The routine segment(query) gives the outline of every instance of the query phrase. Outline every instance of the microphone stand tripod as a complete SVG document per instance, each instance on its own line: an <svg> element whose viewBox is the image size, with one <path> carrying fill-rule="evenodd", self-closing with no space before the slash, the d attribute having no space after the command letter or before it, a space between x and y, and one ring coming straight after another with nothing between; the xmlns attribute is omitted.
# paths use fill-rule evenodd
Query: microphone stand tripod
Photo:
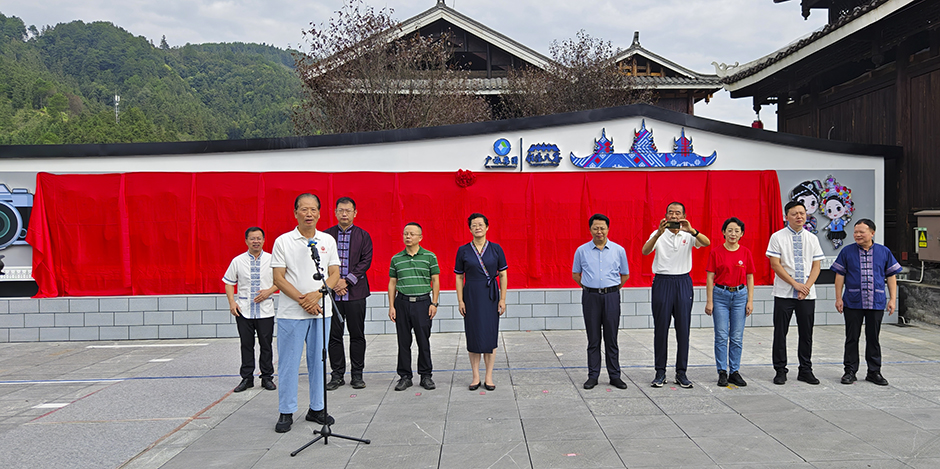
<svg viewBox="0 0 940 469"><path fill-rule="evenodd" d="M327 375L327 338L325 324L326 301L330 291L325 282L320 263L320 258L315 244L310 244L311 255L317 272L313 275L314 280L323 280L322 285L319 291L321 294L321 313L322 325L321 329L322 337L322 349L321 358L323 369L323 385L324 411L325 421L321 429L313 432L316 437L290 454L293 457L303 450L320 440L323 439L324 445L328 444L328 438L333 437L340 438L363 443L370 444L371 440L336 434L331 431L329 420L329 416L327 402L327 392L325 387Z"/></svg>

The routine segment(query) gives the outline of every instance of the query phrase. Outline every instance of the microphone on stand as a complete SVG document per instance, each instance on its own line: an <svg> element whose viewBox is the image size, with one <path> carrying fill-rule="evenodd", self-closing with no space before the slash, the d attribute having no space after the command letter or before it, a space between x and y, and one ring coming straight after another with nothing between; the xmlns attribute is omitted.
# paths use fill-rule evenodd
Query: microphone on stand
<svg viewBox="0 0 940 469"><path fill-rule="evenodd" d="M315 239L308 239L308 247L311 251L311 257L314 261L318 267L320 262L320 257L317 248L317 243ZM319 272L319 268L318 270L313 276L314 280L323 280L323 275Z"/></svg>

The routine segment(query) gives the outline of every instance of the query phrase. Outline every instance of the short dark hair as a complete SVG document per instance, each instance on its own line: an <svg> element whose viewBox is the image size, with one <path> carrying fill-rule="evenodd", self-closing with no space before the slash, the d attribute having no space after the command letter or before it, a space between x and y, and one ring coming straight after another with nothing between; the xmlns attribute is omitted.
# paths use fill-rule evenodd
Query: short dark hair
<svg viewBox="0 0 940 469"><path fill-rule="evenodd" d="M338 208L338 205L342 203L348 203L352 205L354 210L357 210L356 203L352 198L344 196L337 199L335 205L334 209Z"/></svg>
<svg viewBox="0 0 940 469"><path fill-rule="evenodd" d="M733 223L737 224L740 228L743 234L745 230L744 222L736 217L730 217L723 222L722 229L722 233L726 230L729 224Z"/></svg>
<svg viewBox="0 0 940 469"><path fill-rule="evenodd" d="M871 220L866 218L863 218L858 220L855 224L855 226L858 226L859 224L863 224L867 225L872 232L876 232L876 227L875 223Z"/></svg>
<svg viewBox="0 0 940 469"><path fill-rule="evenodd" d="M806 209L805 205L800 201L796 200L792 200L785 205L784 210L784 215L788 215L790 210L795 207L799 206L804 208L804 210Z"/></svg>
<svg viewBox="0 0 940 469"><path fill-rule="evenodd" d="M419 228L422 232L423 234L423 229L419 223L415 222L408 222L410 223L406 223L405 227L409 226L415 226Z"/></svg>
<svg viewBox="0 0 940 469"><path fill-rule="evenodd" d="M262 237L266 236L265 235L264 231L261 227L254 226L249 228L245 231L245 239L248 239L250 233L255 231L259 231L262 233Z"/></svg>
<svg viewBox="0 0 940 469"><path fill-rule="evenodd" d="M481 218L485 221L484 222L487 227L490 225L486 216L480 213L474 212L468 218L467 222L469 228L474 219Z"/></svg>
<svg viewBox="0 0 940 469"><path fill-rule="evenodd" d="M608 228L609 228L610 223L610 219L606 216L602 214L598 213L596 213L590 217L589 222L589 227L592 227L595 220L596 221L597 220L604 221Z"/></svg>
<svg viewBox="0 0 940 469"><path fill-rule="evenodd" d="M295 198L294 208L296 212L299 207L299 201L304 198L312 198L316 200L317 208L319 211L321 208L321 203L319 197L311 193L303 193L299 195Z"/></svg>
<svg viewBox="0 0 940 469"><path fill-rule="evenodd" d="M682 211L684 215L686 212L686 208L683 203L677 201L673 201L667 205L667 210L668 212L668 207L673 205L677 205L681 207L682 207Z"/></svg>

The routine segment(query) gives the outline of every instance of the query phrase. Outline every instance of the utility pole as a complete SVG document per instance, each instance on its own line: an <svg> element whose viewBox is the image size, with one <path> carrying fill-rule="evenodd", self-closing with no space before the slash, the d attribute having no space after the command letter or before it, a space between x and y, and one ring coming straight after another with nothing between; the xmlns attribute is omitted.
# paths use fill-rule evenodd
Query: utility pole
<svg viewBox="0 0 940 469"><path fill-rule="evenodd" d="M115 123L119 125L119 110L120 96L116 94L114 96L114 101Z"/></svg>

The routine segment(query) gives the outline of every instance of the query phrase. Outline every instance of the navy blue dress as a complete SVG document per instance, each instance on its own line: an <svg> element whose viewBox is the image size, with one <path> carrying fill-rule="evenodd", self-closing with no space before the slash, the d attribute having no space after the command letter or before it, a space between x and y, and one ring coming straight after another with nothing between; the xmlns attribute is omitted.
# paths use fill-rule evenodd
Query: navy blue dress
<svg viewBox="0 0 940 469"><path fill-rule="evenodd" d="M466 307L466 315L464 321L468 352L474 353L492 353L497 346L499 314L498 310L499 292L497 279L498 273L508 268L504 253L499 245L489 242L485 245L482 255L478 257L472 242L458 248L455 264L455 273L464 275L463 299ZM489 276L489 280L480 263L481 256Z"/></svg>

